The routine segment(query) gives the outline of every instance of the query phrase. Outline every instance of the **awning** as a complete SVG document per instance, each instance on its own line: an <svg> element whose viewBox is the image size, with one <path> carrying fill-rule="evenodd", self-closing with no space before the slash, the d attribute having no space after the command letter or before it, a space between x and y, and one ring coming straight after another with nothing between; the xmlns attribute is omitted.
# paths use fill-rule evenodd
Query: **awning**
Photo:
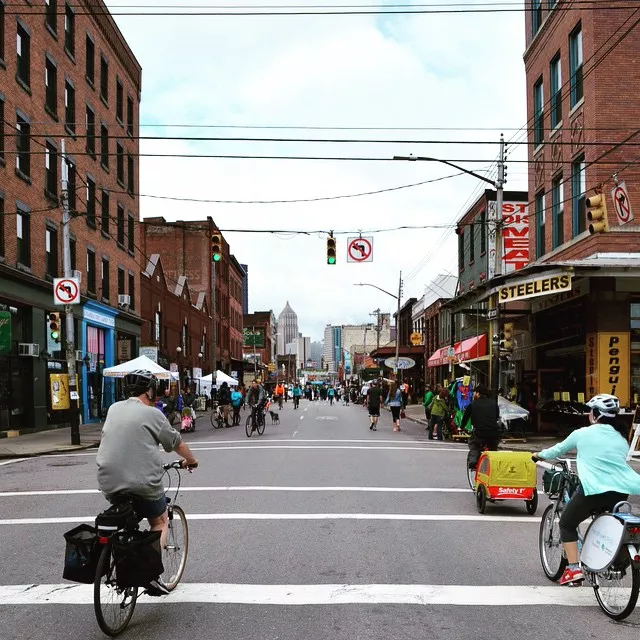
<svg viewBox="0 0 640 640"><path fill-rule="evenodd" d="M454 349L455 358L456 362L464 362L478 359L487 355L487 338L485 333L481 335L469 338L455 344ZM448 354L450 347L443 347L434 352L428 360L427 367L433 367L442 366L448 364Z"/></svg>

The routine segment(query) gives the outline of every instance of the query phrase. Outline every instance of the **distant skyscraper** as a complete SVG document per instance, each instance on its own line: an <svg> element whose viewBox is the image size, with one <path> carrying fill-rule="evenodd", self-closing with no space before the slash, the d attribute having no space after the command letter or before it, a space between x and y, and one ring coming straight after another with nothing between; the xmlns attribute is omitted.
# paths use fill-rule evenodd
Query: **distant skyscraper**
<svg viewBox="0 0 640 640"><path fill-rule="evenodd" d="M249 314L248 295L248 265L242 263L241 266L244 270L246 275L243 279L242 284L242 292L243 310L243 314L245 315Z"/></svg>
<svg viewBox="0 0 640 640"><path fill-rule="evenodd" d="M288 301L278 318L277 326L278 336L277 342L278 346L278 355L286 355L286 345L299 337L298 326L298 320L297 315L290 305Z"/></svg>
<svg viewBox="0 0 640 640"><path fill-rule="evenodd" d="M323 357L323 343L320 341L313 341L310 346L310 356L311 360L316 362L318 367L319 367Z"/></svg>

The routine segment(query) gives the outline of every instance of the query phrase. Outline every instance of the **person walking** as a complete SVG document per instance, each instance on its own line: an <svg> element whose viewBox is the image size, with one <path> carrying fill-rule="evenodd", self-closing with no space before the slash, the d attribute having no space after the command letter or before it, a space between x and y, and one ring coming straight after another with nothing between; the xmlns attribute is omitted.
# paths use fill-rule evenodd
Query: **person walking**
<svg viewBox="0 0 640 640"><path fill-rule="evenodd" d="M437 430L437 439L441 441L444 439L444 419L448 412L448 393L446 389L441 389L438 395L433 397L428 407L431 414L431 420L428 429L429 439L434 440L434 430Z"/></svg>
<svg viewBox="0 0 640 640"><path fill-rule="evenodd" d="M302 390L300 385L296 383L293 389L293 399L294 409L298 409L299 407L300 399L302 395Z"/></svg>
<svg viewBox="0 0 640 640"><path fill-rule="evenodd" d="M400 416L403 405L402 393L395 380L390 384L387 399L383 402L389 406L392 414L393 428L393 432L401 431L400 424Z"/></svg>
<svg viewBox="0 0 640 640"><path fill-rule="evenodd" d="M328 393L327 393L330 404L330 406L333 406L333 402L335 397L335 391L334 387L330 387L328 390Z"/></svg>
<svg viewBox="0 0 640 640"><path fill-rule="evenodd" d="M423 404L425 412L425 417L427 424L426 430L428 430L430 425L431 413L430 404L434 397L434 393L432 390L430 385L427 385L425 391L423 400Z"/></svg>
<svg viewBox="0 0 640 640"><path fill-rule="evenodd" d="M223 412L225 427L230 427L229 420L229 416L231 401L231 396L229 386L225 380L221 385L218 391L218 402Z"/></svg>
<svg viewBox="0 0 640 640"><path fill-rule="evenodd" d="M377 424L379 419L382 402L382 391L375 382L372 382L367 393L367 404L369 412L370 426L370 430L375 431L377 430Z"/></svg>
<svg viewBox="0 0 640 640"><path fill-rule="evenodd" d="M231 393L230 399L232 408L233 409L232 426L238 426L240 423L240 412L244 399L242 392L236 387Z"/></svg>

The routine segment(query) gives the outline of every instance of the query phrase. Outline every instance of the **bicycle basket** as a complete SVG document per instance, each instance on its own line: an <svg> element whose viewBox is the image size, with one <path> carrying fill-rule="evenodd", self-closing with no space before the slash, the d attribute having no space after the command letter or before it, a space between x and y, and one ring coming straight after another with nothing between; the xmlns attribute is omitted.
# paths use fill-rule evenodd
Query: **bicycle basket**
<svg viewBox="0 0 640 640"><path fill-rule="evenodd" d="M138 523L141 520L135 513L132 500L128 499L123 499L98 515L95 521L95 526L101 535L108 536L119 530L126 528L135 528Z"/></svg>
<svg viewBox="0 0 640 640"><path fill-rule="evenodd" d="M63 534L66 543L63 574L63 579L86 584L90 584L94 582L100 550L97 544L97 533L96 529L86 524L82 524Z"/></svg>
<svg viewBox="0 0 640 640"><path fill-rule="evenodd" d="M118 534L114 540L113 549L115 564L117 585L122 588L135 587L145 587L153 580L157 579L164 571L160 546L160 531L135 531L134 532Z"/></svg>
<svg viewBox="0 0 640 640"><path fill-rule="evenodd" d="M543 485L544 493L550 496L558 495L560 492L563 480L563 472L556 470L545 470L543 473ZM568 481L568 490L571 497L579 485L579 480L577 476L570 473Z"/></svg>

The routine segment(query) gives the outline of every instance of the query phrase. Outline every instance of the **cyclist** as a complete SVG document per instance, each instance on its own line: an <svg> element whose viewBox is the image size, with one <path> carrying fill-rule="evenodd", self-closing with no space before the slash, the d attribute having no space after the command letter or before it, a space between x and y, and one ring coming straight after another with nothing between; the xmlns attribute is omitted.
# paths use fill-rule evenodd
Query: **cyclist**
<svg viewBox="0 0 640 640"><path fill-rule="evenodd" d="M534 461L556 458L572 450L577 449L577 467L580 483L567 505L563 508L559 523L560 535L568 563L559 583L563 585L572 585L585 579L579 563L578 538L578 525L593 513L611 510L619 502L627 499L629 494L640 495L640 476L628 465L626 460L629 448L627 427L616 420L620 409L618 397L608 394L598 394L586 403L591 409L589 416L590 426L575 430L562 442L533 456Z"/></svg>
<svg viewBox="0 0 640 640"><path fill-rule="evenodd" d="M275 389L274 396L275 394L274 400L278 402L279 408L282 409L282 404L284 397L285 391L284 386L280 383L278 383Z"/></svg>
<svg viewBox="0 0 640 640"><path fill-rule="evenodd" d="M194 468L198 466L198 462L180 435L169 423L162 413L155 409L155 403L158 381L152 373L146 370L137 370L125 376L125 400L117 402L110 406L102 431L102 436L97 455L98 472L97 477L99 488L110 503L119 494L132 495L137 514L148 519L151 531L161 531L161 544L164 548L168 528L167 503L163 483L163 463L158 448L160 444L167 453L173 451L183 457L182 468ZM154 580L148 595L163 595L169 592L159 580Z"/></svg>
<svg viewBox="0 0 640 640"><path fill-rule="evenodd" d="M254 379L252 385L247 394L247 402L251 408L252 428L254 430L257 426L257 420L258 412L263 410L267 399L266 392L258 379Z"/></svg>
<svg viewBox="0 0 640 640"><path fill-rule="evenodd" d="M489 390L483 385L477 385L472 402L465 410L461 424L466 425L470 418L473 429L472 434L469 439L468 444L471 454L468 461L469 469L475 469L477 465L481 452L485 447L491 451L497 451L501 436L499 422L499 411L495 398L491 397Z"/></svg>
<svg viewBox="0 0 640 640"><path fill-rule="evenodd" d="M225 380L221 385L218 391L218 403L222 409L225 427L229 427L229 413L231 401L231 395L228 383Z"/></svg>

